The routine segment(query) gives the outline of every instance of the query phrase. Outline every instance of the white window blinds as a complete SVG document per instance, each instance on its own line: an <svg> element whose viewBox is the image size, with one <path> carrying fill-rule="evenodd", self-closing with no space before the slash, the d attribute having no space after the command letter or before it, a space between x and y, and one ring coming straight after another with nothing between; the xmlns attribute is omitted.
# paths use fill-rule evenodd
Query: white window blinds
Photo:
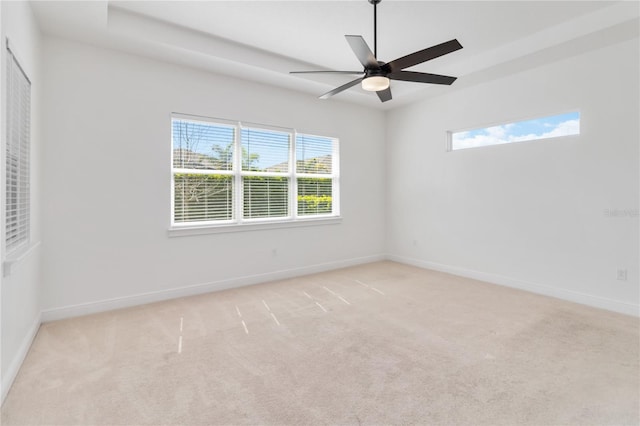
<svg viewBox="0 0 640 426"><path fill-rule="evenodd" d="M7 103L6 150L5 225L5 245L7 254L13 252L29 242L30 224L30 94L31 86L30 82L11 51L7 47Z"/></svg>
<svg viewBox="0 0 640 426"><path fill-rule="evenodd" d="M172 226L189 225L240 225L247 223L274 221L280 222L317 217L335 217L339 216L337 199L338 189L338 140L332 138L300 134L291 129L287 129L204 118L172 117L172 149L173 199Z"/></svg>
<svg viewBox="0 0 640 426"><path fill-rule="evenodd" d="M285 174L289 172L289 161L291 141L291 134L288 132L283 132L265 129L259 129L248 127L243 127L241 131L242 153L242 171L256 171L278 173L283 173Z"/></svg>
<svg viewBox="0 0 640 426"><path fill-rule="evenodd" d="M331 214L336 207L334 201L334 187L337 187L337 165L333 165L336 160L335 150L337 150L336 141L331 138L301 134L296 134L296 168L297 190L297 214L303 216Z"/></svg>
<svg viewBox="0 0 640 426"><path fill-rule="evenodd" d="M290 178L289 161L291 150L292 132L260 128L248 127L242 127L241 132L242 166L242 190L244 198L243 209L243 219L272 218L285 218L290 216L289 205L289 196Z"/></svg>
<svg viewBox="0 0 640 426"><path fill-rule="evenodd" d="M234 158L234 146L236 127L227 125L211 125L211 123L181 120L173 120L172 125L174 200L174 223L204 222L211 221L227 221L233 219L234 178L232 174Z"/></svg>
<svg viewBox="0 0 640 426"><path fill-rule="evenodd" d="M314 136L302 134L297 134L296 143L297 173L314 174L332 174L333 166L333 139L325 137Z"/></svg>

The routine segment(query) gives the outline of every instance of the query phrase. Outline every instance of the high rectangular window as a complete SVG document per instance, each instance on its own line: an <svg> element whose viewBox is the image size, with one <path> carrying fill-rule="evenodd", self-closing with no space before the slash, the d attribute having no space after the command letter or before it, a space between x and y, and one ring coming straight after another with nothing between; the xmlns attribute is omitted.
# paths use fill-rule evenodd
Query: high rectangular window
<svg viewBox="0 0 640 426"><path fill-rule="evenodd" d="M5 246L7 254L17 251L28 244L30 236L30 98L31 84L11 50L7 47L7 87L6 96L7 100L6 141L5 212Z"/></svg>
<svg viewBox="0 0 640 426"><path fill-rule="evenodd" d="M580 134L580 112L571 112L563 114L509 123L459 132L448 132L450 150L456 150L494 145L506 144Z"/></svg>
<svg viewBox="0 0 640 426"><path fill-rule="evenodd" d="M195 118L175 115L172 119L172 160L173 192L172 227L234 225L270 222L293 222L308 219L339 216L338 140L334 138L301 134L292 129L286 129L206 118Z"/></svg>

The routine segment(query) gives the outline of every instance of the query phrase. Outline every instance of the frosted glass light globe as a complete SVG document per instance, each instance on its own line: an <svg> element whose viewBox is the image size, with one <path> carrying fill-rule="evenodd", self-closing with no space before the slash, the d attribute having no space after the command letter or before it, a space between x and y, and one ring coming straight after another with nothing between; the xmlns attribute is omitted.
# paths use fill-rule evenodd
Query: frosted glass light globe
<svg viewBox="0 0 640 426"><path fill-rule="evenodd" d="M362 89L369 91L379 91L384 90L388 88L390 84L389 78L382 76L372 76L366 78L362 80Z"/></svg>

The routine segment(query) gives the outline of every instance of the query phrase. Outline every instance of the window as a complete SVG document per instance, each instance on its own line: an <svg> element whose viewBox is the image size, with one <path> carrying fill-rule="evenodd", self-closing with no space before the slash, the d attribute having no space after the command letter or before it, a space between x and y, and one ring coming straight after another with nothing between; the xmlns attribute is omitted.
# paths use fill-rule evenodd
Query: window
<svg viewBox="0 0 640 426"><path fill-rule="evenodd" d="M308 216L331 213L333 205L333 175L335 168L332 142L330 139L315 136L298 134L296 140L297 199L297 214L301 216Z"/></svg>
<svg viewBox="0 0 640 426"><path fill-rule="evenodd" d="M30 133L30 82L11 51L7 45L7 80L6 159L5 194L5 246L7 254L17 251L29 242L30 234Z"/></svg>
<svg viewBox="0 0 640 426"><path fill-rule="evenodd" d="M449 150L456 150L486 146L528 141L580 134L580 112L571 112L569 113L516 122L483 128L457 132L448 132L449 140Z"/></svg>
<svg viewBox="0 0 640 426"><path fill-rule="evenodd" d="M295 130L214 119L186 117L174 115L172 119L172 158L173 192L172 227L239 225L275 222L300 222L311 219L339 217L338 200L338 139L297 133Z"/></svg>

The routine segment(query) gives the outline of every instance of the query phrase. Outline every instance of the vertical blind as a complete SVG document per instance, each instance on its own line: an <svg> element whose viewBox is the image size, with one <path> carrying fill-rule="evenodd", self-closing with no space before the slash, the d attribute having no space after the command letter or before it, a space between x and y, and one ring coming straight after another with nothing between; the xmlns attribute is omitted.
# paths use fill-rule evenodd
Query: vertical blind
<svg viewBox="0 0 640 426"><path fill-rule="evenodd" d="M7 101L6 152L5 223L5 245L7 254L13 252L29 241L30 223L30 185L29 181L30 169L30 82L17 61L10 49L7 49Z"/></svg>

